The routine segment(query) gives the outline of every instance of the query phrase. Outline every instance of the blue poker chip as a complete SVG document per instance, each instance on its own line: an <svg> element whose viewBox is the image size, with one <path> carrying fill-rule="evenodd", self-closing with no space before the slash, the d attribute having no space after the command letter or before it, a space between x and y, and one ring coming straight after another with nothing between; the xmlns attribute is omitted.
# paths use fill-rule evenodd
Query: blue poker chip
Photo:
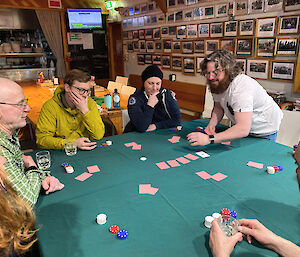
<svg viewBox="0 0 300 257"><path fill-rule="evenodd" d="M237 213L236 212L232 210L230 213L230 216L236 219L237 215Z"/></svg>
<svg viewBox="0 0 300 257"><path fill-rule="evenodd" d="M118 239L123 240L127 239L128 235L128 232L125 230L120 230L117 235Z"/></svg>
<svg viewBox="0 0 300 257"><path fill-rule="evenodd" d="M278 166L279 171L282 171L283 169L283 167L278 165L277 168Z"/></svg>
<svg viewBox="0 0 300 257"><path fill-rule="evenodd" d="M62 163L61 166L64 167L70 164L68 163Z"/></svg>
<svg viewBox="0 0 300 257"><path fill-rule="evenodd" d="M96 146L99 148L100 148L104 147L101 145Z"/></svg>

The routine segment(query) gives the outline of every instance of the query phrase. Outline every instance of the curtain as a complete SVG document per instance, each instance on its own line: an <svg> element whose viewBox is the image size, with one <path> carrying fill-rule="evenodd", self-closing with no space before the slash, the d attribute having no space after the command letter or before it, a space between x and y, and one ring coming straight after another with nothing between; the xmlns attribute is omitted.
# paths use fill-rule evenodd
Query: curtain
<svg viewBox="0 0 300 257"><path fill-rule="evenodd" d="M58 77L64 77L66 73L66 71L64 61L63 48L62 35L60 19L60 13L55 11L36 10L36 13L40 24L47 41L51 49L57 60L56 69L56 73Z"/></svg>

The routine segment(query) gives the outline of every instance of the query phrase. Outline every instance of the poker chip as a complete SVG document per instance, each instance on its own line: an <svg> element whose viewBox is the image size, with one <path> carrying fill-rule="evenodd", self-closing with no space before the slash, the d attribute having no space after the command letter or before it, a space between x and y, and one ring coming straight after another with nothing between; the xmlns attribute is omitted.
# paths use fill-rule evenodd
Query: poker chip
<svg viewBox="0 0 300 257"><path fill-rule="evenodd" d="M233 209L230 213L230 216L236 219L237 217L237 211L236 213Z"/></svg>
<svg viewBox="0 0 300 257"><path fill-rule="evenodd" d="M277 171L278 173L279 169L277 166L273 166L273 167L276 173Z"/></svg>
<svg viewBox="0 0 300 257"><path fill-rule="evenodd" d="M105 147L107 146L107 143L102 143L102 146Z"/></svg>
<svg viewBox="0 0 300 257"><path fill-rule="evenodd" d="M109 229L110 232L113 233L118 233L119 231L119 227L116 225L112 225Z"/></svg>
<svg viewBox="0 0 300 257"><path fill-rule="evenodd" d="M228 208L223 208L222 210L221 208L220 214L223 215L230 215L231 212L230 211Z"/></svg>
<svg viewBox="0 0 300 257"><path fill-rule="evenodd" d="M108 140L106 142L107 146L111 146L112 145L112 141Z"/></svg>
<svg viewBox="0 0 300 257"><path fill-rule="evenodd" d="M277 168L278 166L279 171L282 171L283 169L283 167L278 165Z"/></svg>
<svg viewBox="0 0 300 257"><path fill-rule="evenodd" d="M213 213L212 216L214 219L217 219L221 217L221 214L219 213Z"/></svg>
<svg viewBox="0 0 300 257"><path fill-rule="evenodd" d="M128 232L125 230L120 230L117 235L118 239L123 240L127 239L128 235Z"/></svg>
<svg viewBox="0 0 300 257"><path fill-rule="evenodd" d="M146 161L148 159L144 156L143 156L141 157L140 158L141 161Z"/></svg>
<svg viewBox="0 0 300 257"><path fill-rule="evenodd" d="M99 148L100 148L104 147L101 145L96 146Z"/></svg>
<svg viewBox="0 0 300 257"><path fill-rule="evenodd" d="M205 227L210 228L211 228L212 224L211 224L214 219L212 216L206 216L205 219L204 223Z"/></svg>
<svg viewBox="0 0 300 257"><path fill-rule="evenodd" d="M62 163L61 166L64 167L70 164L66 163Z"/></svg>
<svg viewBox="0 0 300 257"><path fill-rule="evenodd" d="M267 169L268 174L274 174L275 172L275 171L274 167L270 166L268 166Z"/></svg>
<svg viewBox="0 0 300 257"><path fill-rule="evenodd" d="M177 126L177 130L180 130L178 131L182 130L182 126Z"/></svg>

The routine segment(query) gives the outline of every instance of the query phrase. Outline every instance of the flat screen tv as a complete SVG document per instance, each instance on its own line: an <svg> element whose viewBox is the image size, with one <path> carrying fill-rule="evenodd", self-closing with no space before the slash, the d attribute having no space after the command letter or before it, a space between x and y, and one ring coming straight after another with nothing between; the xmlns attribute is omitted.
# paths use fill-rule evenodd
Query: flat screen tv
<svg viewBox="0 0 300 257"><path fill-rule="evenodd" d="M69 9L67 10L68 14L68 17L69 29L96 29L100 29L102 28L102 24L101 9Z"/></svg>

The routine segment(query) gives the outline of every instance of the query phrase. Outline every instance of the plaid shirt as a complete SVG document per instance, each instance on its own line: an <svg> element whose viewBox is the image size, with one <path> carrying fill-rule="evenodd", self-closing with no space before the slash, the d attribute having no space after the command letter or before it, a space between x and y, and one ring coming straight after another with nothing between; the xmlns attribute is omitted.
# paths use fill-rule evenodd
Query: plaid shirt
<svg viewBox="0 0 300 257"><path fill-rule="evenodd" d="M23 154L21 150L18 138L16 132L11 138L0 129L0 156L3 156L6 160L4 167L9 179L10 179L13 188L17 191L18 195L22 198L32 207L33 207L37 200L40 191L41 183L45 177L45 174L41 170L37 169L30 170L26 172L22 156Z"/></svg>

